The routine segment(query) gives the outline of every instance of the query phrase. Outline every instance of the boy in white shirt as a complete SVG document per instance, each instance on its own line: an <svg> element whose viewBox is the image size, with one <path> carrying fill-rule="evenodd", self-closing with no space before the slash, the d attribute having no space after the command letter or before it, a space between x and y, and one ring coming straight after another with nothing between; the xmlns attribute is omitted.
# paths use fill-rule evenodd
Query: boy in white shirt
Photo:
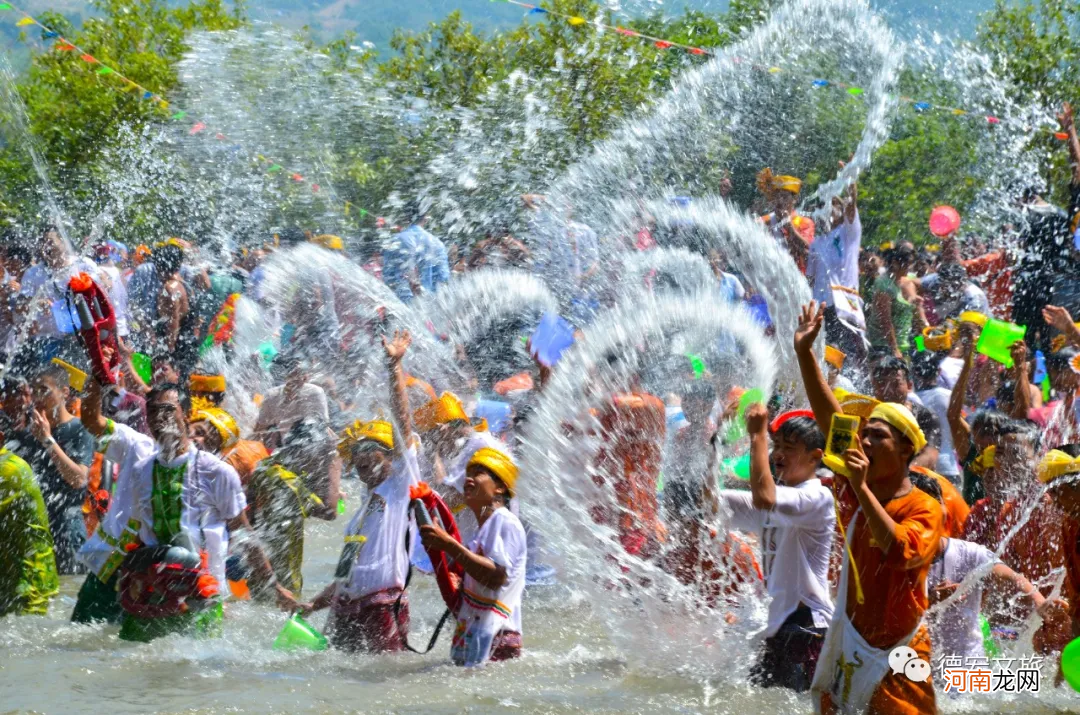
<svg viewBox="0 0 1080 715"><path fill-rule="evenodd" d="M404 590L408 574L411 546L405 539L410 527L410 487L419 482L419 440L413 433L401 361L411 341L409 332L395 333L392 341L383 340L391 378L391 410L401 430L395 437L391 423L384 421L357 422L346 430L339 444L339 451L347 468L352 468L369 490L368 498L345 528L345 544L333 582L310 603L302 607L305 614L331 607L326 633L335 647L352 652L394 652L406 649L409 620L408 598Z"/></svg>
<svg viewBox="0 0 1080 715"><path fill-rule="evenodd" d="M506 506L514 495L519 470L507 453L486 446L475 453L468 464L464 486L464 499L480 525L477 535L466 548L436 524L419 527L425 549L444 552L462 566L465 574L461 590L460 604L456 613L457 625L451 646L451 656L455 664L469 666L519 657L522 649L521 601L525 585L527 554L526 534L521 522Z"/></svg>
<svg viewBox="0 0 1080 715"><path fill-rule="evenodd" d="M773 448L770 461L767 410L761 403L748 407L745 418L751 441L751 491L721 490L718 497L732 513L731 526L760 535L762 569L771 600L765 640L759 661L751 671L751 681L763 687L785 687L802 693L810 688L823 639L834 610L827 577L835 530L835 508L832 494L816 476L826 442L812 417L788 413L777 418L772 425ZM775 469L783 484L777 485L772 474Z"/></svg>

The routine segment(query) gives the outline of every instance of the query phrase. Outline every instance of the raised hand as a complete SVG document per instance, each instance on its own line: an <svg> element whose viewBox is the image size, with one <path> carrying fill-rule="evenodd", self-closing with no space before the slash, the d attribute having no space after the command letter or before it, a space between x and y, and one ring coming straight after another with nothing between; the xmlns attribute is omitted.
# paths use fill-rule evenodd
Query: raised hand
<svg viewBox="0 0 1080 715"><path fill-rule="evenodd" d="M1026 343L1022 340L1014 342L1010 349L1010 354L1014 364L1014 369L1018 371L1027 369L1028 350Z"/></svg>
<svg viewBox="0 0 1080 715"><path fill-rule="evenodd" d="M767 429L768 419L768 412L765 405L761 403L753 403L746 409L744 417L748 434L764 433Z"/></svg>
<svg viewBox="0 0 1080 715"><path fill-rule="evenodd" d="M411 334L407 331L395 331L392 339L388 341L385 335L382 339L384 350L389 360L396 362L401 360L407 351L411 343Z"/></svg>
<svg viewBox="0 0 1080 715"><path fill-rule="evenodd" d="M1073 319L1068 310L1064 307L1048 305L1043 308L1042 314L1045 321L1050 325L1062 333L1066 333L1070 332L1073 325Z"/></svg>
<svg viewBox="0 0 1080 715"><path fill-rule="evenodd" d="M799 321L794 337L794 347L796 352L808 353L812 351L814 343L821 331L823 324L825 304L812 301L801 307Z"/></svg>

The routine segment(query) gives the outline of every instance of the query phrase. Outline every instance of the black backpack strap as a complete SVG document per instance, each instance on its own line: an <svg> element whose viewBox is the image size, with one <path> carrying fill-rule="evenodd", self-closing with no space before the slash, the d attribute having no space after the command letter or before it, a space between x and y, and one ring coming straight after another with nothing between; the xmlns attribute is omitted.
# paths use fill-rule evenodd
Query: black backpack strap
<svg viewBox="0 0 1080 715"><path fill-rule="evenodd" d="M451 610L447 608L441 617L425 649L423 650L416 649L409 644L407 634L403 638L403 642L406 649L411 652L421 654L426 654L430 652L436 644L441 631L451 614ZM410 558L405 584L393 607L393 613L395 625L397 624L403 598L410 583L413 571ZM405 541L406 553L408 556L411 537L411 529L407 528L405 536Z"/></svg>

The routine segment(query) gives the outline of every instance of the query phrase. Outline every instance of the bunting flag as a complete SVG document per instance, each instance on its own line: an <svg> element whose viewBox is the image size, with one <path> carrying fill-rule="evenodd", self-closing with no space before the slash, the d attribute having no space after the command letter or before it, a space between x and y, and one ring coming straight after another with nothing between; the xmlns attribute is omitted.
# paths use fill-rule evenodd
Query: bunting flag
<svg viewBox="0 0 1080 715"><path fill-rule="evenodd" d="M28 16L18 20L15 24L19 27L24 27L37 24L34 18Z"/></svg>

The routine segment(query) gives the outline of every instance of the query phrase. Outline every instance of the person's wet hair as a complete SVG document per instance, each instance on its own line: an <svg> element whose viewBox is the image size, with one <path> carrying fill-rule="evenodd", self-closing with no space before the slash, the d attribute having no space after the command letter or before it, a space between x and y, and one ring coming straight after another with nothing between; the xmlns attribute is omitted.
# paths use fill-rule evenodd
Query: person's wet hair
<svg viewBox="0 0 1080 715"><path fill-rule="evenodd" d="M931 386L936 383L940 368L940 360L937 354L931 351L923 351L916 354L913 359L911 372L915 382L918 385L927 385Z"/></svg>
<svg viewBox="0 0 1080 715"><path fill-rule="evenodd" d="M909 477L913 486L934 498L938 503L943 503L943 495L941 487L937 480L925 474L918 472L910 472Z"/></svg>
<svg viewBox="0 0 1080 715"><path fill-rule="evenodd" d="M971 421L970 426L972 432L988 433L996 438L1001 434L1003 429L1011 420L1008 415L1003 412L996 410L986 408L976 411Z"/></svg>
<svg viewBox="0 0 1080 715"><path fill-rule="evenodd" d="M70 388L70 376L66 369L56 364L48 364L36 372L32 382L36 384L46 380L55 386L62 389L66 389Z"/></svg>
<svg viewBox="0 0 1080 715"><path fill-rule="evenodd" d="M1015 435L1028 442L1037 453L1041 443L1042 428L1036 423L1030 420L1024 419L1013 419L1003 426L999 434L1002 438L1008 436Z"/></svg>
<svg viewBox="0 0 1080 715"><path fill-rule="evenodd" d="M794 441L801 444L808 450L825 449L826 441L815 420L809 417L800 416L789 419L783 422L774 434L774 439L783 439L789 441Z"/></svg>
<svg viewBox="0 0 1080 715"><path fill-rule="evenodd" d="M149 406L158 402L165 400L169 392L175 392L182 408L185 414L190 413L190 398L178 383L165 383L151 389L146 396L146 405Z"/></svg>
<svg viewBox="0 0 1080 715"><path fill-rule="evenodd" d="M1054 447L1053 450L1061 451L1073 458L1080 457L1080 443L1072 443L1068 444L1065 444Z"/></svg>
<svg viewBox="0 0 1080 715"><path fill-rule="evenodd" d="M1060 350L1051 353L1046 358L1046 366L1048 370L1059 371L1067 369L1072 369L1070 363L1080 354L1080 350L1073 346L1069 345L1064 347Z"/></svg>
<svg viewBox="0 0 1080 715"><path fill-rule="evenodd" d="M154 250L152 256L152 261L161 273L161 277L170 276L178 272L182 266L183 260L183 251L178 245L167 244Z"/></svg>

